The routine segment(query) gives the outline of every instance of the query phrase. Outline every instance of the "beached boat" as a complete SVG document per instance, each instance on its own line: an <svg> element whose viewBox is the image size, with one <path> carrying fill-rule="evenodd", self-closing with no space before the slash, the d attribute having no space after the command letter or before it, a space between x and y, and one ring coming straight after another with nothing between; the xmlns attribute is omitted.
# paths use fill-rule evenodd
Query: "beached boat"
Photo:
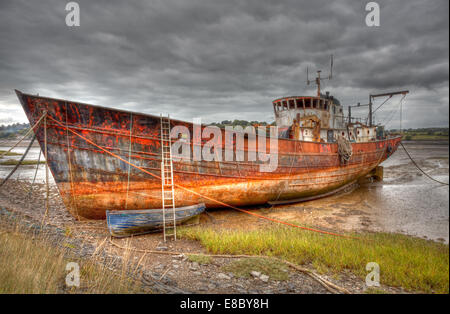
<svg viewBox="0 0 450 314"><path fill-rule="evenodd" d="M198 204L196 205L176 208L175 211L159 209L141 210L132 210L106 211L108 229L111 235L115 237L124 237L132 235L137 235L149 233L162 230L164 226L164 219L167 227L173 226L174 212L175 214L175 220L177 225L187 221L204 212L205 208L205 204ZM163 215L165 212L165 218Z"/></svg>
<svg viewBox="0 0 450 314"><path fill-rule="evenodd" d="M321 94L319 89L317 96L297 96L280 98L272 102L279 133L275 135L277 142L277 168L268 172L261 171L261 166L271 161L250 160L251 150L260 145L254 137L244 134L243 159L237 159L238 151L234 152L234 160L225 160L222 148L215 152L222 158L211 160L173 159L173 169L174 195L176 206L189 206L205 202L207 208L222 207L226 204L234 206L243 206L302 199L326 195L367 175L396 150L401 140L401 136L387 136L381 127L373 125L371 115L367 124L344 117L343 108L338 100L327 94ZM107 210L132 210L162 208L161 186L162 166L162 120L160 116L96 106L67 100L57 99L28 94L15 91L32 126L46 112L46 123L41 123L35 132L43 151L47 134L47 158L49 166L67 208L76 218L105 219ZM193 154L197 148L203 149L208 143L208 138L195 139L195 124L183 121L169 120L170 129L182 126L194 136L183 140ZM219 145L225 146L225 129L220 129ZM266 151L271 152L273 136L266 139ZM202 124L200 133L206 129Z"/></svg>

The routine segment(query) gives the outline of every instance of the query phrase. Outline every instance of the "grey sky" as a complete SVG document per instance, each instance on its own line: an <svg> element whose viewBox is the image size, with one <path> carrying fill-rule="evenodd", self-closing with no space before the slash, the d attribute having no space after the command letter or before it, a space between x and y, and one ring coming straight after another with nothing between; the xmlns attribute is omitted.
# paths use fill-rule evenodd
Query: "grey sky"
<svg viewBox="0 0 450 314"><path fill-rule="evenodd" d="M328 90L344 104L367 103L368 94L408 88L411 92L403 106L403 127L448 127L449 89L449 2L445 0L416 0L378 1L381 8L381 26L369 28L365 24L365 1L334 1L316 0L264 1L165 0L153 1L79 1L81 27L66 27L66 1L38 1L0 0L0 123L25 122L26 118L14 93L14 89L30 93L155 114L170 113L173 118L190 120L194 117L201 117L205 123L228 119L273 120L272 100L283 96L314 94L314 87L305 85L307 65L312 70L321 69L327 76L330 54L334 54L334 79L324 83L324 90ZM381 121L393 117L388 127L398 127L398 113L389 110L397 110L399 98L395 98L375 117Z"/></svg>

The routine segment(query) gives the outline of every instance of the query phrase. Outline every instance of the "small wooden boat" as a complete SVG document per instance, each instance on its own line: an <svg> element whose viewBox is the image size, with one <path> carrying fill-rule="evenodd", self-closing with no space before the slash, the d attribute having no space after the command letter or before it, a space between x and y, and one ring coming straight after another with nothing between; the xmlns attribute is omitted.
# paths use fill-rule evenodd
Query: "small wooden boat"
<svg viewBox="0 0 450 314"><path fill-rule="evenodd" d="M137 235L149 233L161 230L163 227L163 209L149 209L147 210L119 210L111 211L107 210L106 214L108 229L111 235L115 237L124 237L133 235ZM196 205L181 207L175 209L175 216L176 224L180 224L204 212L205 208L205 204L201 203ZM165 215L166 225L169 226L173 225L173 213L172 209L166 209Z"/></svg>

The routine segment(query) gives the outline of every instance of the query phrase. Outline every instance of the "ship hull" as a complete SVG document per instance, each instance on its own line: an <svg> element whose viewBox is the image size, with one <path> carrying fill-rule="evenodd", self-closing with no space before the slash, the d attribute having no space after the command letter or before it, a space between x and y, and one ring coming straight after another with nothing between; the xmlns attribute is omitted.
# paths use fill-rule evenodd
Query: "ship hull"
<svg viewBox="0 0 450 314"><path fill-rule="evenodd" d="M47 130L48 163L66 207L78 219L105 219L106 210L131 210L161 208L161 164L160 117L68 101L25 94L16 91L31 125L37 122L45 111L49 117L46 122ZM176 187L174 191L176 207L205 203L207 208L222 207L224 203L236 206L254 205L324 194L337 189L364 176L395 152L400 142L400 136L383 140L363 143L352 143L353 155L345 165L341 164L336 143L323 143L278 139L278 167L272 172L260 172L261 161L209 161L179 160L173 163L174 183L187 189ZM44 128L42 124L34 131L43 150L45 141ZM193 125L187 122L171 120L171 128L178 125L185 126L193 135ZM249 144L246 137L244 147L248 150ZM88 142L77 134L93 142ZM106 153L103 148L113 154Z"/></svg>

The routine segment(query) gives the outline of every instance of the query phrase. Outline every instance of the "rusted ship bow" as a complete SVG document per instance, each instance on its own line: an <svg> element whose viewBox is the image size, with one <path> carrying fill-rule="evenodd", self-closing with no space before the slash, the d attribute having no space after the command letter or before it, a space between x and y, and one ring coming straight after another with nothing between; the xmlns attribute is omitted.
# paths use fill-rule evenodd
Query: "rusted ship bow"
<svg viewBox="0 0 450 314"><path fill-rule="evenodd" d="M329 193L366 175L396 150L401 138L378 134L376 126L345 122L340 104L330 96L319 94L315 96L297 96L278 99L273 102L278 130L278 165L274 172L260 172L261 161L248 161L247 155L252 139L245 136L244 149L246 153L243 161L216 161L198 161L181 159L173 162L173 181L193 192L175 187L174 192L177 206L187 206L205 202L207 208L218 207L223 203L237 206L263 204L268 202L302 198ZM161 154L161 117L27 94L16 91L18 97L32 126L46 111L47 157L49 166L67 208L76 218L103 219L107 210L131 210L161 208ZM338 140L343 138L350 143L352 153L348 160L343 162L340 154ZM190 134L194 134L192 123L174 120L170 120L170 127L183 126L190 130ZM42 149L44 150L44 126L41 122L35 132ZM195 145L187 139L187 143L192 150ZM207 140L203 139L199 145L204 146ZM137 165L146 172L129 165ZM121 158L108 154L106 150ZM267 147L271 142L267 138Z"/></svg>

